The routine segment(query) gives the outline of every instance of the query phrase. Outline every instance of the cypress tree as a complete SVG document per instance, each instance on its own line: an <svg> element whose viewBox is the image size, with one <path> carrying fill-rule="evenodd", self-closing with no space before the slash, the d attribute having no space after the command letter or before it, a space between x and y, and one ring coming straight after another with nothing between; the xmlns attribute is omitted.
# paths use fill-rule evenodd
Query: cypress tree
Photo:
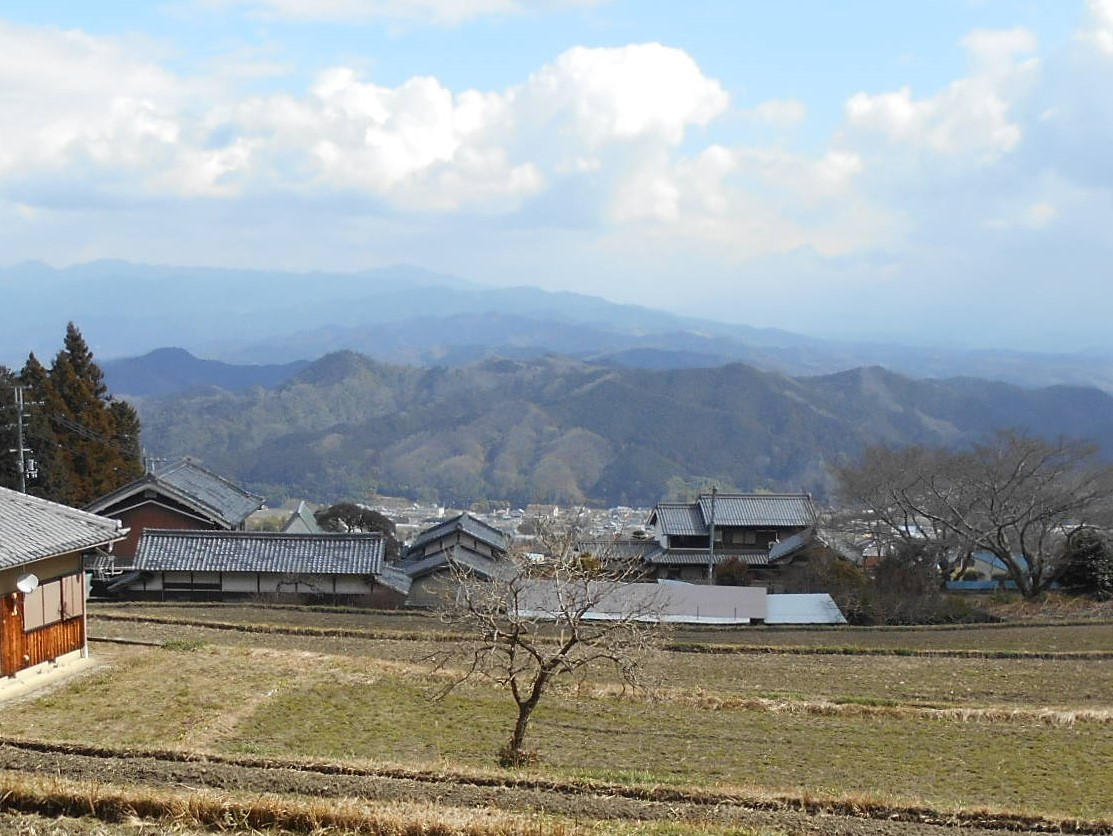
<svg viewBox="0 0 1113 836"><path fill-rule="evenodd" d="M25 414L25 444L30 450L37 463L38 477L28 481L27 492L66 504L74 503L75 490L65 450L50 418L54 411L62 409L61 402L45 366L31 352L20 374L20 382L26 387L25 400L27 407Z"/></svg>
<svg viewBox="0 0 1113 836"><path fill-rule="evenodd" d="M108 392L104 377L80 331L72 322L67 327L63 348L56 356L48 372L32 353L20 377L37 403L31 419L41 475L34 492L60 502L82 506L136 478L142 473L138 415L128 403L114 400Z"/></svg>

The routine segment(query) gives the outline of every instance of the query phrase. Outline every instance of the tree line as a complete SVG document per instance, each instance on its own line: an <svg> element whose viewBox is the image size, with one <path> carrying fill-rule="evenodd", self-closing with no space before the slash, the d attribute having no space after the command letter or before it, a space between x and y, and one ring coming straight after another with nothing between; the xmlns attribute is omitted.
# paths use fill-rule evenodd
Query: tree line
<svg viewBox="0 0 1113 836"><path fill-rule="evenodd" d="M839 497L847 512L842 526L876 545L890 565L881 570L918 569L941 584L963 578L980 555L994 563L1024 597L1034 598L1054 585L1113 598L1113 553L1108 538L1113 526L1113 466L1101 458L1097 446L1070 439L1047 441L1015 430L1000 431L984 441L959 450L918 446L899 448L877 446L867 449L857 463L838 469Z"/></svg>
<svg viewBox="0 0 1113 836"><path fill-rule="evenodd" d="M67 327L63 346L47 368L32 352L19 372L0 366L0 463L0 485L13 489L25 487L28 493L79 508L131 481L143 473L139 417L131 405L110 395L104 377L79 329L71 322ZM21 423L23 456L19 455Z"/></svg>

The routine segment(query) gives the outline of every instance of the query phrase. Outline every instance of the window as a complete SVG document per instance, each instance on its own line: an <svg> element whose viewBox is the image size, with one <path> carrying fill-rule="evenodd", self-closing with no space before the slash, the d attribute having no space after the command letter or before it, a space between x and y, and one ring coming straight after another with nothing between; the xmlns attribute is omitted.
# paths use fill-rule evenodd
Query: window
<svg viewBox="0 0 1113 836"><path fill-rule="evenodd" d="M83 576L79 573L41 583L34 591L25 595L23 605L24 630L28 632L71 618L82 615L84 611L84 593Z"/></svg>

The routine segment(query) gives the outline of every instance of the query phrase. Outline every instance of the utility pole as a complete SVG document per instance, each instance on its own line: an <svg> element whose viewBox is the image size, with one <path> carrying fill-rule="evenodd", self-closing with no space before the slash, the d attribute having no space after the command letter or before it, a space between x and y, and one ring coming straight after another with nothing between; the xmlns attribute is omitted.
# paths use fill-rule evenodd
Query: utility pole
<svg viewBox="0 0 1113 836"><path fill-rule="evenodd" d="M708 557L708 584L714 583L715 535L715 518L717 486L713 485L711 492L710 515Z"/></svg>
<svg viewBox="0 0 1113 836"><path fill-rule="evenodd" d="M149 450L144 446L141 453L146 476L153 474L158 464L169 462L169 459L164 457L156 457L150 454Z"/></svg>
<svg viewBox="0 0 1113 836"><path fill-rule="evenodd" d="M34 460L25 456L32 451L24 445L24 421L25 403L23 395L25 387L21 385L13 386L16 410L17 442L17 448L8 451L17 454L18 462L17 466L19 477L19 491L26 494L26 481L28 475L35 477L37 472Z"/></svg>

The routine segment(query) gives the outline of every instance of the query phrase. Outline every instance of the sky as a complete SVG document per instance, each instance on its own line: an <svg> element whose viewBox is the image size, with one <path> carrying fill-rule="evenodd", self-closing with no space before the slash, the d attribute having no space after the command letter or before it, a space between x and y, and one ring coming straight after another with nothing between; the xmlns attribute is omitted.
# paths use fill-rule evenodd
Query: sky
<svg viewBox="0 0 1113 836"><path fill-rule="evenodd" d="M1113 350L1113 0L778 0L164 0L160 1L4 0L0 4L0 264L40 260L59 267L107 257L149 264L345 272L406 263L496 286L523 285L578 292L723 321L861 341L1048 351Z"/></svg>

